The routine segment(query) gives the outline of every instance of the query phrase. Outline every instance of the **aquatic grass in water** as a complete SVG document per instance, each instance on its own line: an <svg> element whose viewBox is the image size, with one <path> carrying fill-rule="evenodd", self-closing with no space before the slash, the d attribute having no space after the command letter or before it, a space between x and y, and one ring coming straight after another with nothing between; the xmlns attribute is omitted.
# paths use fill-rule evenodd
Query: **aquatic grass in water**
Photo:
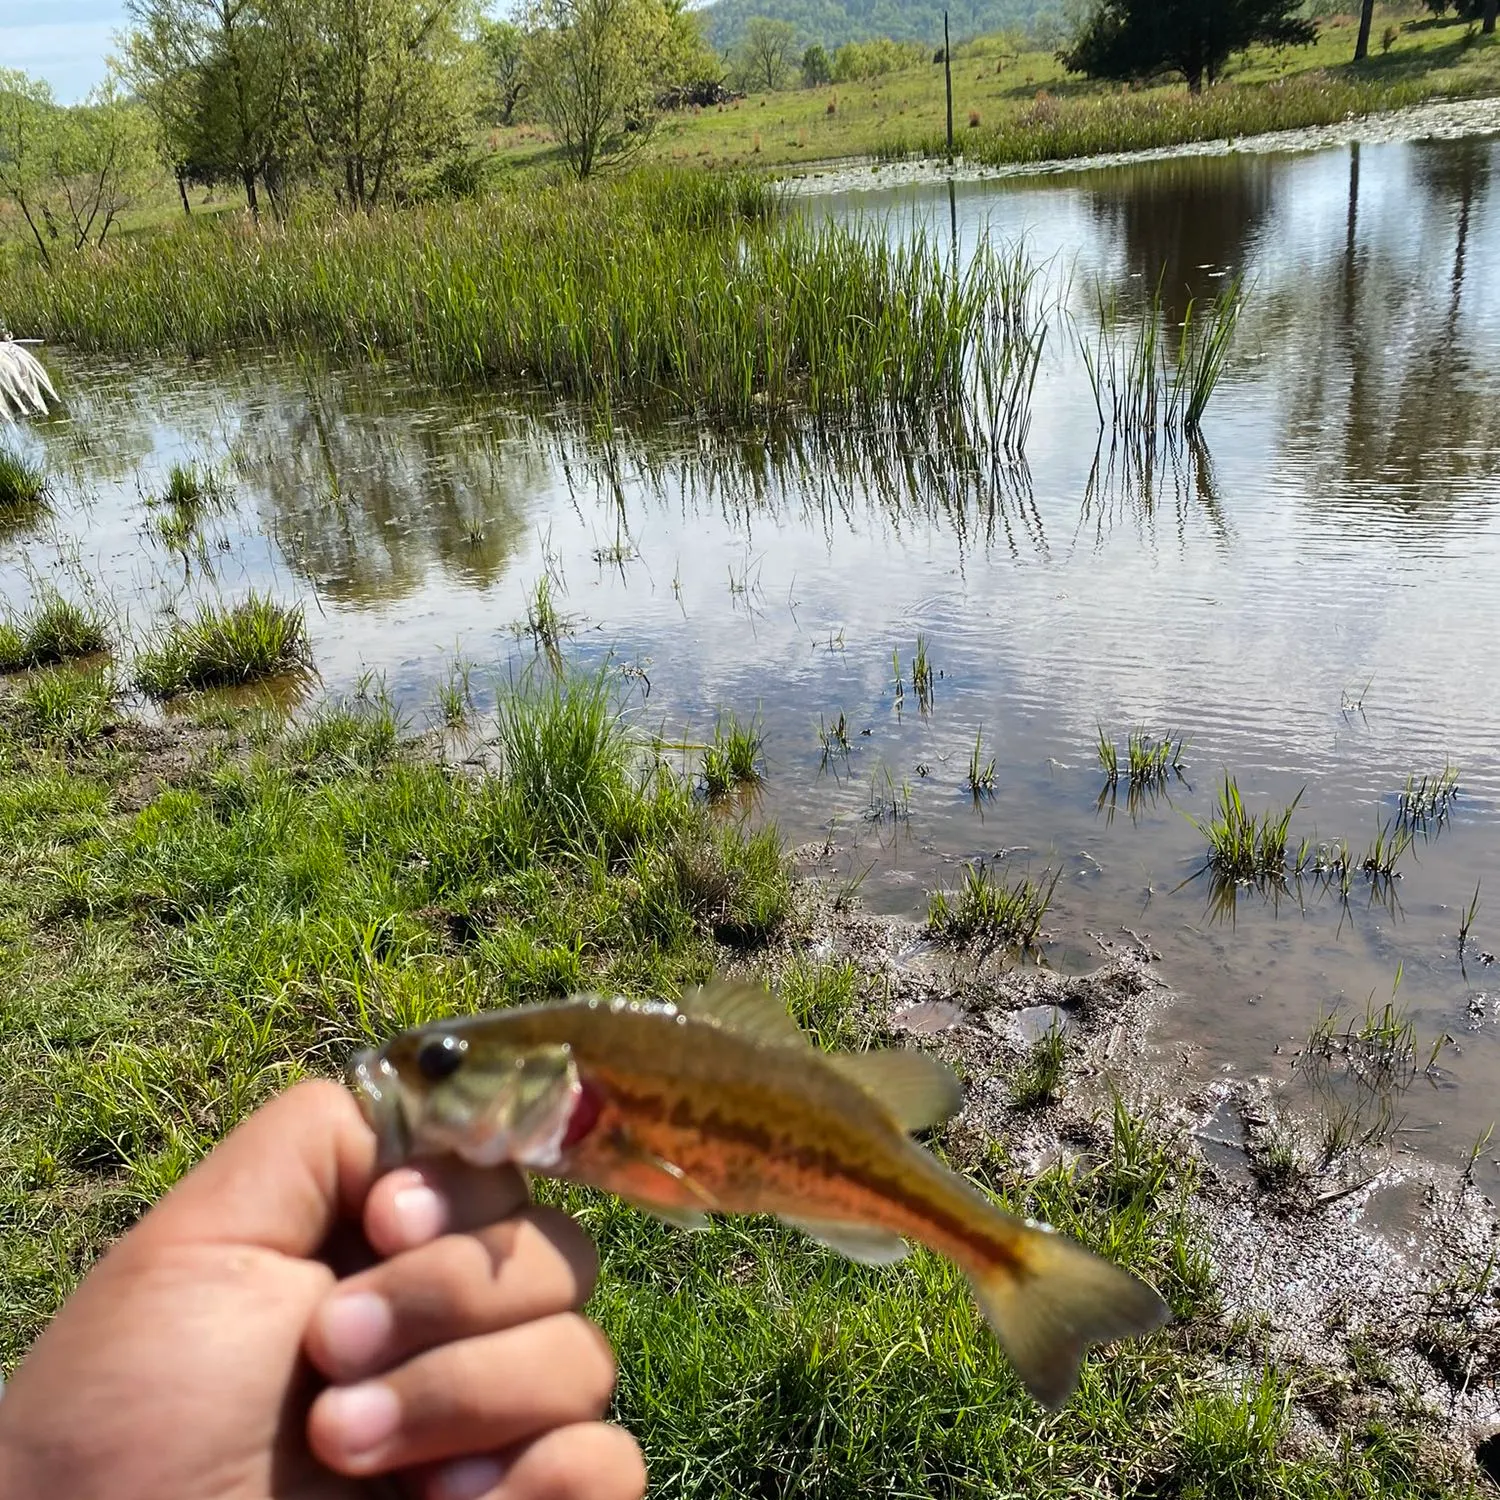
<svg viewBox="0 0 1500 1500"><path fill-rule="evenodd" d="M962 885L956 893L935 892L929 901L928 928L932 935L958 941L981 939L989 943L1026 948L1034 947L1061 873L1059 869L1037 882L1026 876L1010 886L995 880L981 863L968 868Z"/></svg>
<svg viewBox="0 0 1500 1500"><path fill-rule="evenodd" d="M54 589L46 588L39 592L29 609L10 613L0 619L0 671L8 672L63 662L104 650L109 644L103 617L93 607L67 599Z"/></svg>
<svg viewBox="0 0 1500 1500"><path fill-rule="evenodd" d="M8 445L0 444L0 517L37 510L47 501L48 485L45 469Z"/></svg>
<svg viewBox="0 0 1500 1500"><path fill-rule="evenodd" d="M1458 767L1446 764L1441 772L1409 775L1398 801L1397 825L1408 830L1438 831L1446 820L1460 788Z"/></svg>
<svg viewBox="0 0 1500 1500"><path fill-rule="evenodd" d="M555 397L657 404L725 418L760 421L788 411L885 411L957 403L969 387L973 367L1009 357L988 329L1001 289L1000 254L985 245L955 277L939 242L920 237L893 244L880 228L856 229L776 213L771 189L734 180L705 188L706 174L652 172L613 181L516 190L481 202L428 205L341 217L295 215L283 226L196 222L163 233L122 240L107 253L47 269L19 264L0 278L0 304L27 309L32 329L89 350L181 349L193 353L251 344L308 347L351 358L396 351L423 377L444 384L502 381L540 387Z"/></svg>
<svg viewBox="0 0 1500 1500"><path fill-rule="evenodd" d="M1056 1098L1063 1075L1067 1053L1066 1033L1063 1026L1054 1022L1032 1045L1022 1066L1013 1078L1010 1091L1012 1104L1018 1109L1030 1109L1051 1103Z"/></svg>
<svg viewBox="0 0 1500 1500"><path fill-rule="evenodd" d="M112 718L117 694L113 670L107 666L86 671L62 666L34 673L17 692L9 705L21 730L27 737L66 748L75 748L98 738Z"/></svg>
<svg viewBox="0 0 1500 1500"><path fill-rule="evenodd" d="M1144 788L1161 786L1174 776L1181 777L1184 766L1182 754L1186 741L1180 736L1175 738L1170 734L1161 738L1152 737L1142 730L1131 732L1127 741L1127 774L1132 787Z"/></svg>
<svg viewBox="0 0 1500 1500"><path fill-rule="evenodd" d="M994 795L996 762L993 756L986 759L983 754L982 727L976 734L975 742L970 754L964 785L977 803L982 797Z"/></svg>
<svg viewBox="0 0 1500 1500"><path fill-rule="evenodd" d="M233 607L205 601L189 619L177 620L155 631L135 660L134 684L151 698L167 699L190 691L249 683L310 666L311 650L301 607L286 606L254 591Z"/></svg>
<svg viewBox="0 0 1500 1500"><path fill-rule="evenodd" d="M1251 814L1245 806L1235 780L1227 775L1215 811L1206 819L1191 818L1209 843L1208 864L1217 875L1233 880L1283 880L1286 874L1288 838L1292 816L1303 794L1300 790L1291 804L1278 813Z"/></svg>
<svg viewBox="0 0 1500 1500"><path fill-rule="evenodd" d="M758 786L763 780L759 764L765 738L754 723L743 724L732 713L722 715L716 720L713 742L705 747L701 756L701 775L706 794L712 799L722 798L738 788Z"/></svg>

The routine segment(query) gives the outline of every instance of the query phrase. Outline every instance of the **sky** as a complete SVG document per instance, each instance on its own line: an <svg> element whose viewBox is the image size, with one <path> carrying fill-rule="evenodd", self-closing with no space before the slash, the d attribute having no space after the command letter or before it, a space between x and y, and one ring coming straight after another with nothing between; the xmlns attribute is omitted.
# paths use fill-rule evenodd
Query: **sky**
<svg viewBox="0 0 1500 1500"><path fill-rule="evenodd" d="M124 0L0 0L0 68L18 68L48 81L60 103L76 103L104 76L106 55L112 48L111 36L125 24Z"/></svg>

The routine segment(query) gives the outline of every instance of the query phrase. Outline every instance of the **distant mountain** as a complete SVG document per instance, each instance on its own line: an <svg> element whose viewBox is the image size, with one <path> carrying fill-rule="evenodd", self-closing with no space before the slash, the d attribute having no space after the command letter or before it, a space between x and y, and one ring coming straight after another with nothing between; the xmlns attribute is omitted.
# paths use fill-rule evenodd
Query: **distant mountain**
<svg viewBox="0 0 1500 1500"><path fill-rule="evenodd" d="M766 16L794 23L801 43L821 42L830 52L843 43L881 36L938 45L942 37L943 5L932 0L719 0L704 8L705 33L711 45L722 53L737 44L750 17ZM1030 29L1037 21L1061 16L1061 0L953 0L949 7L950 32L954 42L989 32L1013 28Z"/></svg>

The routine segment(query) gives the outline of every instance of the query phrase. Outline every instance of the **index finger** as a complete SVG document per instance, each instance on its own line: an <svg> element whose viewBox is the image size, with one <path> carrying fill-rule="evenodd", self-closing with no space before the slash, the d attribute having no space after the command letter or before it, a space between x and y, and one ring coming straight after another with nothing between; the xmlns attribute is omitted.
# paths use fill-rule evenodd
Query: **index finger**
<svg viewBox="0 0 1500 1500"><path fill-rule="evenodd" d="M135 1243L232 1243L256 1246L303 1258L318 1252L340 1219L357 1219L376 1175L376 1140L352 1095L342 1086L321 1079L298 1083L255 1112L226 1137L146 1215L131 1234Z"/></svg>

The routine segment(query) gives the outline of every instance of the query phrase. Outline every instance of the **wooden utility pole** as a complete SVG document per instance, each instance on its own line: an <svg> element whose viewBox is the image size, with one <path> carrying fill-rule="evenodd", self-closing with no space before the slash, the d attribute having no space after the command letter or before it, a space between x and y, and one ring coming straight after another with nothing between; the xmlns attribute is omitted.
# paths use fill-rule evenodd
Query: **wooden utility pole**
<svg viewBox="0 0 1500 1500"><path fill-rule="evenodd" d="M944 15L944 58L946 101L946 133L948 162L952 164L954 153L952 81L951 68L951 47L950 43L948 13L945 8Z"/></svg>

